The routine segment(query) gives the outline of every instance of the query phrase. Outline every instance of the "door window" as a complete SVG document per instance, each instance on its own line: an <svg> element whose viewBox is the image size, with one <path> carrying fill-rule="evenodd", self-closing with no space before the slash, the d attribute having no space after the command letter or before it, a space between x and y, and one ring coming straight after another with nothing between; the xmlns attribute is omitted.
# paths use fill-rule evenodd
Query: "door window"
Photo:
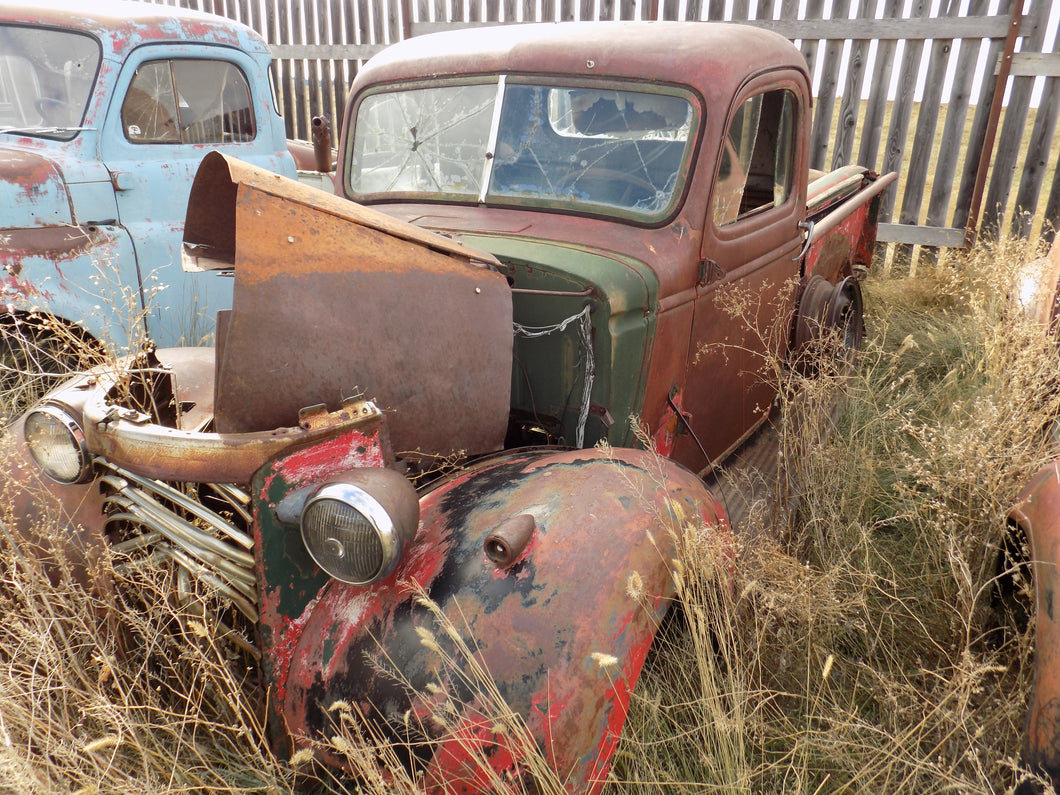
<svg viewBox="0 0 1060 795"><path fill-rule="evenodd" d="M795 95L790 90L774 90L750 98L743 103L733 118L723 144L714 204L714 220L719 227L769 208L781 206L791 194L793 180Z"/></svg>
<svg viewBox="0 0 1060 795"><path fill-rule="evenodd" d="M135 144L205 144L249 141L255 137L256 131L248 82L242 72L232 63L213 60L181 59L146 62L137 69L123 103L121 113L122 126L126 139Z"/></svg>

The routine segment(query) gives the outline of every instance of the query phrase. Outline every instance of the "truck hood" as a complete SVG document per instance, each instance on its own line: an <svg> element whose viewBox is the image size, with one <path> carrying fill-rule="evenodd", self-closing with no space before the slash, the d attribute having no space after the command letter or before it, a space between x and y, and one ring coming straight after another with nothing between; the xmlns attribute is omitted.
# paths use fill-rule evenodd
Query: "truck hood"
<svg viewBox="0 0 1060 795"><path fill-rule="evenodd" d="M0 225L0 229L12 229L36 227L69 226L75 222L70 198L62 172L57 163L51 159L36 153L10 147L0 147Z"/></svg>

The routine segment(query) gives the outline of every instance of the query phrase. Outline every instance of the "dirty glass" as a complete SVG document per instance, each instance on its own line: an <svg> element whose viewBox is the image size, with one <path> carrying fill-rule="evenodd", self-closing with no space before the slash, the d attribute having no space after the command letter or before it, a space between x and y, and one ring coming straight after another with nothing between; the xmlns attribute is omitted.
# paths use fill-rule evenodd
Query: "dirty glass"
<svg viewBox="0 0 1060 795"><path fill-rule="evenodd" d="M789 90L775 90L749 98L741 105L730 122L728 134L723 144L714 203L714 220L719 227L768 208L782 205L791 193L794 157L794 131L795 95Z"/></svg>
<svg viewBox="0 0 1060 795"><path fill-rule="evenodd" d="M480 193L497 89L496 83L408 90L370 95L361 103L356 122L353 185L357 193L411 192L477 197Z"/></svg>
<svg viewBox="0 0 1060 795"><path fill-rule="evenodd" d="M77 134L91 95L101 57L99 44L89 36L60 30L3 24L0 28L0 132L9 131L24 134L68 139Z"/></svg>
<svg viewBox="0 0 1060 795"><path fill-rule="evenodd" d="M255 124L247 79L235 65L223 61L196 59L147 61L138 68L122 103L121 118L125 136L130 142L148 144L168 143L201 144L249 141L255 137Z"/></svg>
<svg viewBox="0 0 1060 795"><path fill-rule="evenodd" d="M680 195L689 146L698 120L694 105L682 94L629 89L538 85L505 77L494 83L423 88L369 95L361 102L356 120L351 188L355 195L397 193L492 204L541 206L646 219L661 217L672 209Z"/></svg>

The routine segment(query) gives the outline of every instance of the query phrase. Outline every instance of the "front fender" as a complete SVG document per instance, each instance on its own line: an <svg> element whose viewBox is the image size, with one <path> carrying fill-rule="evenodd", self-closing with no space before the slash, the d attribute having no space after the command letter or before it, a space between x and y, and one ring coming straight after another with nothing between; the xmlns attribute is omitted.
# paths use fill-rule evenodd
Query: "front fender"
<svg viewBox="0 0 1060 795"><path fill-rule="evenodd" d="M679 535L691 523L728 545L727 523L722 509L695 474L645 451L624 450L524 451L502 455L465 471L421 497L421 522L415 542L392 577L369 588L329 581L292 626L300 631L289 640L286 676L279 689L282 718L297 744L336 733L328 707L338 700L357 707L389 736L421 743L418 753L432 787L467 792L489 789L490 776L472 757L486 758L494 773L520 775L521 749L496 732L489 678L508 707L521 717L540 752L570 791L597 790L604 780L625 716L630 694L674 590L670 571ZM534 518L529 544L509 567L500 567L483 553L486 536L505 521L526 513ZM445 725L438 724L442 699L456 708ZM415 597L419 588L426 592L438 613Z"/></svg>

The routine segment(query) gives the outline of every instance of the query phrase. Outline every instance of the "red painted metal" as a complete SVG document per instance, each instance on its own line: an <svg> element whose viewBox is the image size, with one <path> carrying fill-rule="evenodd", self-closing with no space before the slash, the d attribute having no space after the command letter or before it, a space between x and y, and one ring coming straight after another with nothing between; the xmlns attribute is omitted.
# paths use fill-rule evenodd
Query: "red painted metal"
<svg viewBox="0 0 1060 795"><path fill-rule="evenodd" d="M1060 783L1060 711L1056 708L1060 701L1060 605L1056 602L1060 594L1060 462L1054 462L1039 471L1021 493L1016 506L1010 514L1010 519L1019 525L1030 543L1035 599L1035 663L1031 703L1026 721L1022 755L1024 762L1051 777L1054 782Z"/></svg>
<svg viewBox="0 0 1060 795"><path fill-rule="evenodd" d="M431 742L433 753L425 771L431 788L460 792L482 791L484 775L476 758L482 755L497 774L519 777L527 772L520 764L526 753L515 736L496 732L489 710L497 701L475 670L486 671L509 708L522 717L539 752L572 790L600 789L625 718L629 697L674 588L670 570L678 537L692 524L705 542L728 548L729 538L723 510L695 475L647 452L583 450L557 453L525 451L503 455L462 473L422 497L420 532L406 559L389 579L367 589L329 582L302 615L290 623L280 651L288 676L279 678L284 722L296 738L333 732L328 705L339 699L358 706L389 734ZM511 567L500 567L482 552L491 530L524 513L534 516L535 530L524 557ZM443 627L414 597L422 589L439 606ZM457 709L451 723L439 727L439 698L446 698Z"/></svg>

